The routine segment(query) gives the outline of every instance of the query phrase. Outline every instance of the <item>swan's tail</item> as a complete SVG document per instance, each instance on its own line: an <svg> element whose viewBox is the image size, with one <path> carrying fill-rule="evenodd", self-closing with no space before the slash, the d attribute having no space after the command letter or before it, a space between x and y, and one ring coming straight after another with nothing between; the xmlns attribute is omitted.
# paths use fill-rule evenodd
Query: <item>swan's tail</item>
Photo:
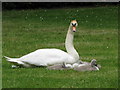
<svg viewBox="0 0 120 90"><path fill-rule="evenodd" d="M31 67L32 66L24 62L19 60L19 58L12 58L5 56L4 56L8 62L9 62L17 66L27 67Z"/></svg>
<svg viewBox="0 0 120 90"><path fill-rule="evenodd" d="M23 62L18 60L18 58L12 58L5 56L4 56L8 62L10 62L14 64L15 65L23 65L24 63Z"/></svg>

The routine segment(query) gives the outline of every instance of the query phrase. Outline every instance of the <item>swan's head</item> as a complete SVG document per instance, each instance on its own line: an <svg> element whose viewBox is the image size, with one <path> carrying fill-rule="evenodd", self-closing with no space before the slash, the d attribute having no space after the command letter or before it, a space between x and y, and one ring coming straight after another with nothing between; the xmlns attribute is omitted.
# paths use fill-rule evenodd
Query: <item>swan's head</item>
<svg viewBox="0 0 120 90"><path fill-rule="evenodd" d="M77 21L76 20L72 20L70 24L71 28L73 32L76 32L76 28L78 25Z"/></svg>

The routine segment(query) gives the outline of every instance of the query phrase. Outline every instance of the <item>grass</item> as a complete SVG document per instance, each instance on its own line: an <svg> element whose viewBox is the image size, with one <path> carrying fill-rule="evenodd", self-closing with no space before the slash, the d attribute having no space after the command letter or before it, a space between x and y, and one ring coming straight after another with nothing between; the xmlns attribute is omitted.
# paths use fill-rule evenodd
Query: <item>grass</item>
<svg viewBox="0 0 120 90"><path fill-rule="evenodd" d="M2 13L0 11L0 77L2 77L2 58L1 60L2 56ZM0 78L0 90L2 87L2 78Z"/></svg>
<svg viewBox="0 0 120 90"><path fill-rule="evenodd" d="M57 48L61 49L65 51L64 43L69 24L72 19L75 18L78 20L79 25L75 34L74 44L83 61L90 61L94 58L98 60L97 61L102 67L100 71L88 72L79 72L71 70L60 71L48 70L44 69L46 68L26 68L12 69L10 63L6 62L6 61L3 57L2 70L3 68L2 75L2 84L3 88L117 88L118 86L118 37L118 33L117 35L118 29L118 21L117 23L118 17L117 13L118 7L116 6L110 6L108 7L75 8L53 9L48 9L26 10L21 10L3 11L3 32L2 36L3 40L2 42L3 50L3 56L6 55L6 56L15 57L20 57L31 52L41 48Z"/></svg>

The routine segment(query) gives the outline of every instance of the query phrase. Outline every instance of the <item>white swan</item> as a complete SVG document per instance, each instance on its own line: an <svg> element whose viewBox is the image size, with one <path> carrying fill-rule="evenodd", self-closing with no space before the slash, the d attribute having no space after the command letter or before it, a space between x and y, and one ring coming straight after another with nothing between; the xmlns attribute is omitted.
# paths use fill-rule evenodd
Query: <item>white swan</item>
<svg viewBox="0 0 120 90"><path fill-rule="evenodd" d="M40 49L28 54L23 56L19 58L10 58L5 56L6 59L7 57L7 61L8 61L14 64L14 65L26 67L32 67L33 65L36 66L46 66L56 64L69 63L71 64L76 62L79 61L79 56L73 45L74 32L76 31L76 28L78 24L76 20L72 20L74 21L71 21L68 31L65 42L65 45L67 52L65 52L59 49Z"/></svg>

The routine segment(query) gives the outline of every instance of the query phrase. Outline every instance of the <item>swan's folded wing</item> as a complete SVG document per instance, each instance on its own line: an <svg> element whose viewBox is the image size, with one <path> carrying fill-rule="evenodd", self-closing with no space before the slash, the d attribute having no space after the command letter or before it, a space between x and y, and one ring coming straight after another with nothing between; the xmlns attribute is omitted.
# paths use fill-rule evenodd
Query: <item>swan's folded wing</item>
<svg viewBox="0 0 120 90"><path fill-rule="evenodd" d="M57 49L41 49L37 50L20 58L19 60L23 61L27 63L33 64L39 66L42 64L43 65L48 65L57 64L65 62L72 62L73 58L72 56L71 56L67 53L61 50Z"/></svg>

